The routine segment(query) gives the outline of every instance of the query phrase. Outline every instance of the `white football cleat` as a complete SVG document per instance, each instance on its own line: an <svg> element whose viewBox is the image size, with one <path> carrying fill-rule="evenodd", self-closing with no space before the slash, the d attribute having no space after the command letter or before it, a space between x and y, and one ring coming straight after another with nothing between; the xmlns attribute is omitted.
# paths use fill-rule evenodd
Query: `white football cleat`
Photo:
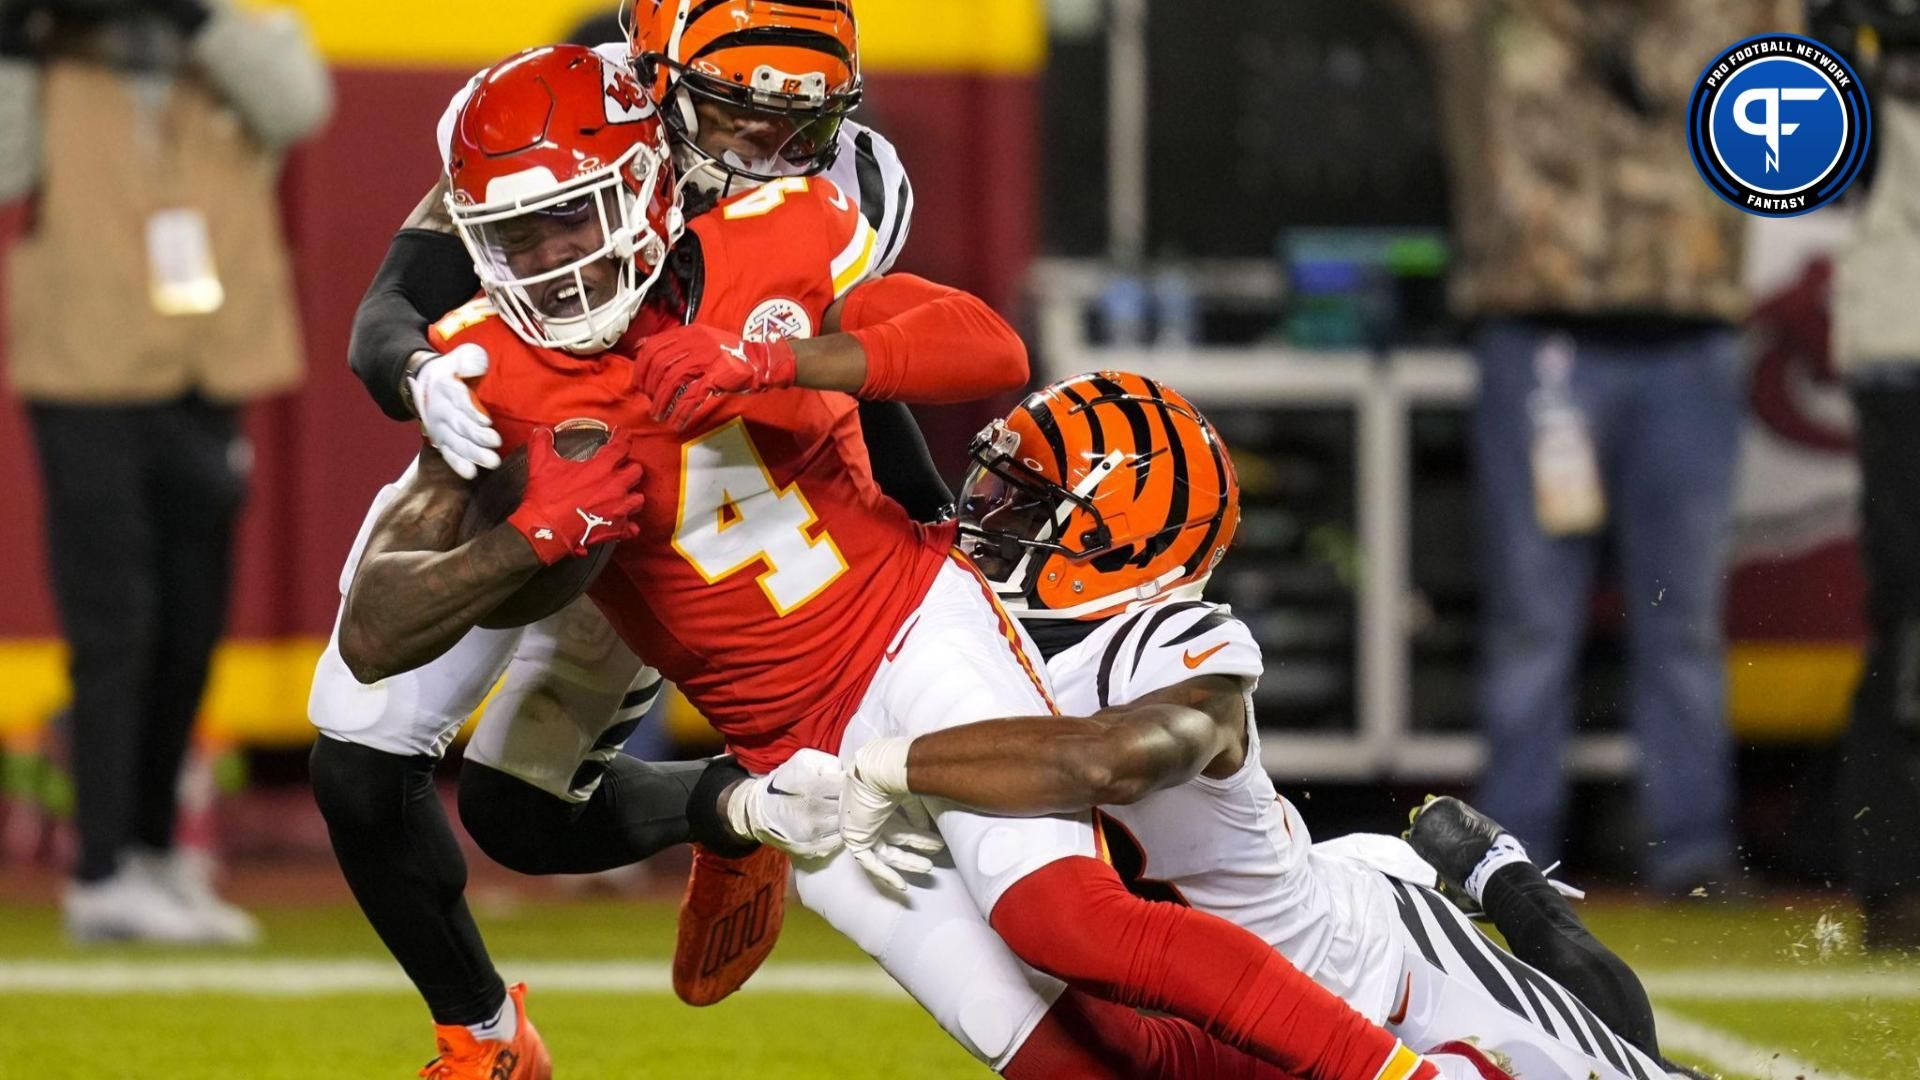
<svg viewBox="0 0 1920 1080"><path fill-rule="evenodd" d="M170 896L201 925L203 932L197 940L210 944L245 945L259 942L261 933L257 920L247 912L221 898L212 887L212 859L204 853L177 849L167 853L144 850L129 851L124 857L126 869L123 873L131 873L150 882L154 888Z"/></svg>
<svg viewBox="0 0 1920 1080"><path fill-rule="evenodd" d="M70 939L80 943L108 941L140 941L181 944L203 943L207 931L199 918L184 905L143 876L124 867L110 877L91 883L70 882L62 899L63 922Z"/></svg>

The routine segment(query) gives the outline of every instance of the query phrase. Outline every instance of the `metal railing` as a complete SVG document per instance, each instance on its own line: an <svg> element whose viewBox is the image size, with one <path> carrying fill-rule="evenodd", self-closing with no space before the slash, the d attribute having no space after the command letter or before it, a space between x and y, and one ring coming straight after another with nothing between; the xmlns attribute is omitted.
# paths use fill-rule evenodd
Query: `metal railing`
<svg viewBox="0 0 1920 1080"><path fill-rule="evenodd" d="M1346 407L1354 412L1358 531L1364 571L1359 578L1355 725L1350 734L1290 733L1282 726L1262 727L1263 760L1270 772L1292 778L1462 780L1476 776L1485 761L1482 740L1476 735L1422 733L1412 723L1410 689L1412 653L1407 610L1413 597L1410 554L1411 413L1418 408L1467 406L1475 392L1476 374L1470 355L1458 349L1308 350L1281 345L1225 346L1116 346L1097 343L1087 334L1088 312L1112 277L1098 261L1041 260L1032 273L1042 378L1051 379L1098 368L1132 371L1163 381L1202 406ZM1228 301L1278 303L1282 290L1279 273L1269 263L1196 263L1190 268L1196 294ZM1572 744L1569 766L1578 775L1620 775L1634 767L1634 746L1624 735L1582 736Z"/></svg>

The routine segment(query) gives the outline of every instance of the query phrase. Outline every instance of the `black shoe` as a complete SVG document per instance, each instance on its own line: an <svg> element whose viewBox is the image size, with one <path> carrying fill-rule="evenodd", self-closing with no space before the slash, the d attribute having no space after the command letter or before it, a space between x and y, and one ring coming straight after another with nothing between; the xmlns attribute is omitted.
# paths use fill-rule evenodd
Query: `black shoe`
<svg viewBox="0 0 1920 1080"><path fill-rule="evenodd" d="M1410 828L1403 835L1418 855L1436 869L1455 902L1477 904L1467 892L1465 883L1505 829L1458 798L1429 796L1425 803L1410 812Z"/></svg>
<svg viewBox="0 0 1920 1080"><path fill-rule="evenodd" d="M1676 1080L1721 1080L1716 1074L1709 1074L1674 1062L1660 1057L1659 1063L1666 1072L1669 1078Z"/></svg>

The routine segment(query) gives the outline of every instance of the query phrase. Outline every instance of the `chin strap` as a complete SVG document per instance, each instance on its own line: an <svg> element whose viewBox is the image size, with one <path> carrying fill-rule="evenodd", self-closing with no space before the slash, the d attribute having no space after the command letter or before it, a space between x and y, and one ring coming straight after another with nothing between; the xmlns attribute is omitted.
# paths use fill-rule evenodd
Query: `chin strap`
<svg viewBox="0 0 1920 1080"><path fill-rule="evenodd" d="M1002 603L1022 619L1077 619L1122 603L1129 609L1138 605L1161 598L1167 585L1185 575L1187 571L1184 566L1175 566L1151 581L1099 597L1062 609L1031 609L1010 604L1003 598ZM1191 586L1183 586L1175 594L1185 594L1190 587L1196 597L1206 578L1202 578Z"/></svg>

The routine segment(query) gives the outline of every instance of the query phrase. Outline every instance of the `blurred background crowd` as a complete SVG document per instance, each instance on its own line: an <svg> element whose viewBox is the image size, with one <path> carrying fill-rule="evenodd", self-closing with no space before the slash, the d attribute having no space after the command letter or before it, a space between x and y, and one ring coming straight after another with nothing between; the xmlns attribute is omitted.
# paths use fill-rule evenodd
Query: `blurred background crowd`
<svg viewBox="0 0 1920 1080"><path fill-rule="evenodd" d="M917 220L899 267L979 292L1027 332L1039 380L1102 366L1151 373L1194 399L1224 431L1245 488L1241 550L1211 586L1260 635L1269 669L1256 695L1267 766L1288 791L1309 791L1320 834L1395 827L1396 807L1428 789L1465 792L1571 877L1680 897L1810 886L1854 891L1873 945L1920 947L1920 312L1920 19L1895 2L1766 0L1266 0L858 0L868 123L894 140L914 181ZM0 0L0 373L0 755L0 863L74 880L68 898L127 888L163 892L241 941L251 921L215 895L208 868L327 857L303 777L308 680L339 603L339 569L369 497L411 454L413 436L372 407L344 364L351 315L389 239L436 171L433 121L470 72L529 43L617 37L613 12L598 3L153 0ZM1844 202L1792 221L1750 219L1715 197L1687 160L1684 105L1705 60L1740 37L1804 29L1849 58L1872 88L1874 160ZM713 737L683 703L668 699L638 736L650 756L708 752ZM957 475L966 437L1007 402L920 411L938 462Z"/></svg>

